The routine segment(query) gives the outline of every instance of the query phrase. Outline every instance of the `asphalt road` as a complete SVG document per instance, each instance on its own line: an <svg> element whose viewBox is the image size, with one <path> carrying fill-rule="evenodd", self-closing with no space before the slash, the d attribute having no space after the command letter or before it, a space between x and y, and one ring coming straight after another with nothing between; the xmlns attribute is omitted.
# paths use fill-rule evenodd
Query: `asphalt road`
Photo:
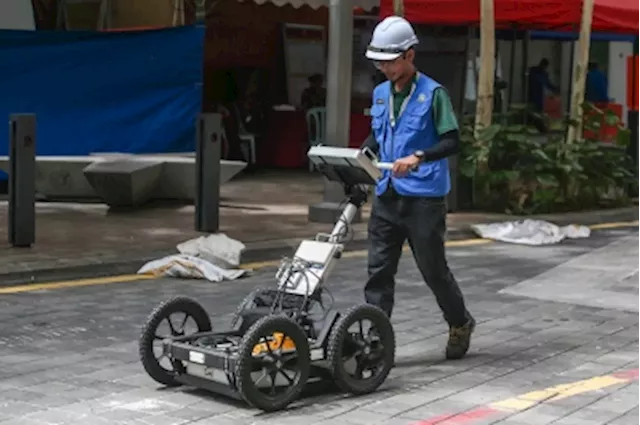
<svg viewBox="0 0 640 425"><path fill-rule="evenodd" d="M222 397L189 388L163 389L144 373L137 356L140 328L152 308L173 295L193 296L209 310L215 330L226 328L237 305L252 288L272 284L273 268L267 267L247 278L222 284L165 279L118 282L118 277L100 284L83 283L17 288L0 293L0 425L105 424L173 425L282 424L367 424L412 425L489 424L629 425L638 423L638 305L628 300L638 298L637 227L596 231L589 239L569 241L550 247L530 247L502 244L460 244L449 248L449 260L478 324L469 355L461 361L443 361L447 330L435 301L422 281L410 255L404 255L397 278L397 305L393 320L398 345L397 366L378 392L361 398L331 393L304 398L282 413L265 414ZM361 302L365 267L364 256L356 253L340 261L329 286L339 309Z"/></svg>

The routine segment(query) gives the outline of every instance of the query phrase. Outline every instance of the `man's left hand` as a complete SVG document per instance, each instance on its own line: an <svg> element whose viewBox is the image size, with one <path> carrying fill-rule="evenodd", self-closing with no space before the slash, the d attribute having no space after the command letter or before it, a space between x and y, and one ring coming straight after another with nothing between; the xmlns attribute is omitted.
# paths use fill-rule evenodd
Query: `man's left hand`
<svg viewBox="0 0 640 425"><path fill-rule="evenodd" d="M418 167L420 163L420 159L415 155L411 155L397 160L393 163L392 171L394 175L399 176L403 176L407 174Z"/></svg>

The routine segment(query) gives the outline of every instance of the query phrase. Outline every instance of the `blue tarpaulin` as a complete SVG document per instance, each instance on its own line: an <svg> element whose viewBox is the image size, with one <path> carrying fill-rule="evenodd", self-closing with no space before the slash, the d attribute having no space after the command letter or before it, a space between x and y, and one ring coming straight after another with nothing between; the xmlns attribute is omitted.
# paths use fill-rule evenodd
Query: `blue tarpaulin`
<svg viewBox="0 0 640 425"><path fill-rule="evenodd" d="M96 152L156 153L194 151L195 121L201 109L204 27L189 26L146 31L109 32L0 31L0 119L6 122L11 113L35 113L37 117L37 155L84 155ZM8 126L4 131L0 127L0 155L8 155Z"/></svg>

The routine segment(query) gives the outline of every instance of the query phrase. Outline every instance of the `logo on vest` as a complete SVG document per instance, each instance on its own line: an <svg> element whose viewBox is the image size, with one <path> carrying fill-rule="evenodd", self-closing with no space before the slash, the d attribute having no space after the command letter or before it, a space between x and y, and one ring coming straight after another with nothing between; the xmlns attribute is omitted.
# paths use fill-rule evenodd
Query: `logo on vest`
<svg viewBox="0 0 640 425"><path fill-rule="evenodd" d="M426 95L423 93L422 93L418 96L417 100L418 102L423 103L426 101Z"/></svg>

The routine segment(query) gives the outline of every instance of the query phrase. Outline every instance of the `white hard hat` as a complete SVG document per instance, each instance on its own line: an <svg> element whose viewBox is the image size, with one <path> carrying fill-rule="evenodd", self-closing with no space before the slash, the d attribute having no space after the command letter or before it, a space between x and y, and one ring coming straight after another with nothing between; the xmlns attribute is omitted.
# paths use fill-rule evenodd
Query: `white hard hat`
<svg viewBox="0 0 640 425"><path fill-rule="evenodd" d="M405 19L398 16L390 16L381 21L374 29L371 41L366 51L365 56L369 59L379 61L385 61L394 60L414 45L418 44L418 40L411 24Z"/></svg>

